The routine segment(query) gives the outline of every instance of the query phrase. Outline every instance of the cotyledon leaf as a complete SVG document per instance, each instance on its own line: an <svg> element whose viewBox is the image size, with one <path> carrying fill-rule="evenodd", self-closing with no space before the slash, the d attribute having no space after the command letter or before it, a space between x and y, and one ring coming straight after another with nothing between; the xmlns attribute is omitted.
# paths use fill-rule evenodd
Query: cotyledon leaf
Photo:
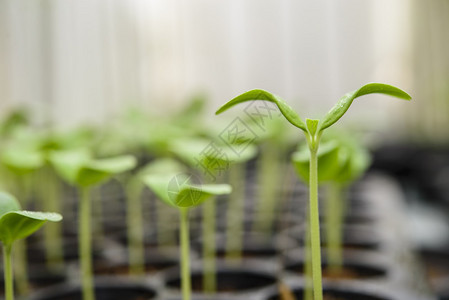
<svg viewBox="0 0 449 300"><path fill-rule="evenodd" d="M318 151L318 182L324 182L333 179L338 171L339 162L338 158L339 154L339 144L333 141L328 142L322 143ZM303 147L303 148L296 152L292 156L292 160L295 170L297 174L303 181L307 183L309 182L310 162L309 158L310 154L307 147Z"/></svg>
<svg viewBox="0 0 449 300"><path fill-rule="evenodd" d="M79 169L76 180L77 184L84 186L89 186L97 184L102 181L113 175L121 173L130 170L136 166L137 162L133 156L129 155L116 156L118 157L92 160L88 162L83 166Z"/></svg>
<svg viewBox="0 0 449 300"><path fill-rule="evenodd" d="M185 208L192 207L199 205L205 201L212 196L228 194L232 192L231 186L227 184L209 184L205 185L193 185L185 186L181 189L177 195L175 202L176 206Z"/></svg>
<svg viewBox="0 0 449 300"><path fill-rule="evenodd" d="M130 155L125 155L109 158L97 159L93 159L91 153L84 148L66 151L53 151L50 156L50 161L61 176L71 184L83 186L90 186L98 183L108 178L108 177L134 168L137 163L135 158Z"/></svg>
<svg viewBox="0 0 449 300"><path fill-rule="evenodd" d="M79 148L77 149L68 150L60 151L52 151L49 156L49 160L56 170L61 177L68 182L74 185L77 184L77 178L80 168L91 160L91 155L90 151L86 148Z"/></svg>
<svg viewBox="0 0 449 300"><path fill-rule="evenodd" d="M202 203L210 197L214 195L219 195L228 194L233 190L228 184L207 184L203 185L191 183L188 177L188 174L175 174L172 176L167 174L165 175L149 175L143 178L144 183L154 192L161 201L173 207L182 208L187 208L196 206Z"/></svg>
<svg viewBox="0 0 449 300"><path fill-rule="evenodd" d="M0 219L0 240L6 245L11 245L15 241L19 239L25 238L30 235L36 231L47 221L57 222L62 220L62 216L57 213L42 212L26 211L12 211L3 215Z"/></svg>
<svg viewBox="0 0 449 300"><path fill-rule="evenodd" d="M318 131L322 131L332 125L340 119L345 113L349 108L355 98L363 96L368 94L377 93L388 95L402 99L407 100L411 100L411 96L402 90L396 87L390 85L379 83L370 83L363 86L357 90L348 93L343 96L337 103L325 116L320 123L318 127Z"/></svg>
<svg viewBox="0 0 449 300"><path fill-rule="evenodd" d="M237 104L244 102L256 100L260 100L269 101L275 103L278 107L281 112L288 121L293 125L303 130L303 131L307 131L305 124L298 115L284 100L277 96L267 91L259 89L255 89L244 93L236 97L229 101L216 111L217 115L227 110Z"/></svg>

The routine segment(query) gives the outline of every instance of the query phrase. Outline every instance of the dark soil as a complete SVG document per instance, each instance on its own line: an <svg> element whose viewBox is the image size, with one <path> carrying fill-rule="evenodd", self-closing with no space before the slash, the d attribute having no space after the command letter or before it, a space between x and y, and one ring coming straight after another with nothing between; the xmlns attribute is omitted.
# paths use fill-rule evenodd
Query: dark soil
<svg viewBox="0 0 449 300"><path fill-rule="evenodd" d="M386 276L387 271L381 267L377 267L369 265L345 263L342 270L338 273L330 271L324 263L323 273L322 274L324 278L333 279L337 280L340 279L364 279L369 278ZM304 273L304 267L303 262L298 262L287 266L286 270L292 271L298 273Z"/></svg>
<svg viewBox="0 0 449 300"><path fill-rule="evenodd" d="M102 287L96 288L95 293L96 300L150 300L156 298L156 292L151 289L143 287L132 287L112 286L110 287ZM42 295L32 299L35 300L82 300L81 290L77 289L64 289L63 291L51 293L50 291L47 295Z"/></svg>
<svg viewBox="0 0 449 300"><path fill-rule="evenodd" d="M264 287L275 283L276 279L270 276L254 272L246 271L219 271L217 275L217 292L229 292L246 291ZM192 282L192 290L196 292L203 292L203 275L200 273L194 273L191 278ZM181 282L180 278L176 278L169 280L165 283L168 287L175 288L179 289Z"/></svg>
<svg viewBox="0 0 449 300"><path fill-rule="evenodd" d="M324 290L323 299L326 300L390 300L390 298L386 298L382 296L373 295L369 294L365 294L361 292L357 292L340 290ZM303 299L303 289L296 289L287 293L292 296L293 300L299 300ZM268 298L267 300L285 300L279 295L275 295ZM286 293L284 289L284 291L284 296Z"/></svg>

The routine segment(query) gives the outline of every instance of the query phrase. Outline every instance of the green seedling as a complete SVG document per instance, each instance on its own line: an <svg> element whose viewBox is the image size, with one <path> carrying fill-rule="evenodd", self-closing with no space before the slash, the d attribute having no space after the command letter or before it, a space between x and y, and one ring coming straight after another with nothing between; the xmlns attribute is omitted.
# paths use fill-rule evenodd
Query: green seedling
<svg viewBox="0 0 449 300"><path fill-rule="evenodd" d="M44 159L41 153L27 147L21 147L21 144L11 144L3 150L0 157L1 164L4 170L7 186L26 203L29 195L29 184L32 178L33 173L40 169L44 164ZM21 240L17 242L15 247L16 251L14 259L16 267L15 278L17 282L17 288L20 294L27 294L29 290L27 263L27 254L25 242Z"/></svg>
<svg viewBox="0 0 449 300"><path fill-rule="evenodd" d="M279 115L263 122L263 132L259 133L256 126L250 126L257 132L259 145L261 149L260 157L257 163L257 184L258 188L257 203L257 209L253 226L253 230L270 235L276 215L276 207L279 202L284 200L285 195L279 196L280 188L285 182L289 182L288 174L286 170L287 163L285 159L289 150L291 143L291 129Z"/></svg>
<svg viewBox="0 0 449 300"><path fill-rule="evenodd" d="M5 300L14 300L14 297L12 259L12 248L14 243L18 240L23 239L35 232L47 221L57 222L62 220L62 216L56 213L34 212L21 210L20 204L18 202L12 195L4 192L0 192L0 240L3 244L5 292Z"/></svg>
<svg viewBox="0 0 449 300"><path fill-rule="evenodd" d="M25 204L28 199L27 195L32 188L33 194L33 198L40 200L40 210L58 212L62 210L58 178L48 163L48 155L52 150L69 148L81 144L86 144L90 139L89 131L82 128L64 134L53 132L47 132L32 130L29 128L23 128L13 132L7 145L3 150L1 154L1 161L6 173L4 181L8 183L10 188ZM62 229L60 222L45 226L44 237L46 260L47 266L52 269L62 268L63 264ZM17 287L20 292L23 292L26 281L20 279L23 269L16 261L16 275L18 279ZM16 253L20 254L21 240L15 245ZM15 254L16 259L20 259L20 255Z"/></svg>
<svg viewBox="0 0 449 300"><path fill-rule="evenodd" d="M343 262L342 241L342 226L345 215L346 201L345 192L350 184L356 180L366 171L370 164L371 160L369 152L355 139L347 135L333 133L327 141L323 143L318 152L319 183L327 183L326 224L327 253L328 267L331 272L337 273L341 271ZM303 147L299 151L294 153L292 158L299 177L308 183L309 166L309 162L306 154L307 148Z"/></svg>
<svg viewBox="0 0 449 300"><path fill-rule="evenodd" d="M256 149L254 145L249 144L244 151L238 154L232 150L232 148L227 145L218 144L209 140L195 138L197 139L189 139L179 140L173 143L170 149L178 156L193 168L197 169L201 172L205 173L205 177L208 177L215 181L221 174L220 173L230 169L232 164L238 164L248 160L256 154ZM203 287L205 292L211 294L216 291L216 264L215 260L216 252L216 208L215 201L207 201L203 207L203 259L204 263L203 280ZM235 243L238 251L239 243L232 239L229 243ZM236 216L242 220L243 216ZM236 202L229 204L232 206ZM242 227L242 224L236 226Z"/></svg>
<svg viewBox="0 0 449 300"><path fill-rule="evenodd" d="M139 172L128 180L126 186L127 214L128 246L130 273L136 275L144 275L144 269L145 257L143 236L144 238L143 217L143 210L141 198L141 194L144 186L142 179L149 175L153 175L169 173L182 173L186 171L180 164L172 159L164 158L152 162L143 167ZM163 222L167 220L167 219L158 218Z"/></svg>
<svg viewBox="0 0 449 300"><path fill-rule="evenodd" d="M181 249L180 253L181 267L182 293L183 300L191 300L190 266L190 252L189 223L188 214L190 209L201 204L211 197L218 195L222 195L231 193L231 186L224 184L209 184L201 185L193 184L187 174L175 174L170 174L150 175L144 178L144 181L149 187L158 197L162 201L172 207L177 208L180 214L180 237Z"/></svg>
<svg viewBox="0 0 449 300"><path fill-rule="evenodd" d="M134 157L129 155L100 159L94 159L88 150L84 149L77 149L79 150L61 151L55 152L50 156L50 160L56 170L64 180L73 185L77 186L81 194L79 206L79 251L81 259L81 271L83 294L83 300L94 300L95 297L93 285L91 236L91 210L90 189L115 175L131 170L136 166L136 161Z"/></svg>
<svg viewBox="0 0 449 300"><path fill-rule="evenodd" d="M318 201L318 165L317 156L322 135L324 130L336 123L348 110L354 99L368 94L377 93L385 94L407 100L411 99L410 95L399 89L390 85L375 83L371 83L363 86L357 90L345 94L329 112L321 120L313 119L308 119L304 122L294 110L283 100L279 97L266 91L257 89L249 91L231 100L220 108L215 114L219 114L240 103L249 101L260 100L269 101L275 103L285 118L294 126L300 129L304 132L309 151L310 168L309 179L309 216L310 224L309 229L311 250L313 294L315 300L322 300L321 252Z"/></svg>
<svg viewBox="0 0 449 300"><path fill-rule="evenodd" d="M247 149L240 155L233 160L229 168L229 184L233 187L233 191L229 197L228 203L229 202L226 216L227 220L226 222L227 226L226 233L226 258L233 261L238 262L241 260L244 235L244 208L246 177L246 162L253 158L257 155L257 148L250 144Z"/></svg>
<svg viewBox="0 0 449 300"><path fill-rule="evenodd" d="M34 133L25 140L31 144L27 147L44 159L45 163L34 175L32 179L36 197L40 202L41 210L58 212L62 211L63 204L61 200L62 193L60 180L49 162L49 156L52 151L59 150L77 148L81 146L89 145L93 139L93 130L87 127L80 127L69 131L59 132L52 130ZM57 222L44 227L44 238L46 259L46 263L49 268L57 271L64 267L64 253L62 237L63 231L61 223Z"/></svg>

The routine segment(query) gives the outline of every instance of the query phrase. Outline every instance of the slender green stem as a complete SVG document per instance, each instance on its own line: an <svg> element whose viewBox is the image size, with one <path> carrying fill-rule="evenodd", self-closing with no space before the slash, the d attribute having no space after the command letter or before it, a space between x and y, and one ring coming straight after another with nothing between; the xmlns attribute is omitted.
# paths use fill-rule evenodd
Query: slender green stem
<svg viewBox="0 0 449 300"><path fill-rule="evenodd" d="M136 275L143 275L145 271L144 267L145 263L143 239L143 219L142 212L143 210L140 196L141 196L142 185L139 180L134 180L132 178L127 187L127 214L128 246L130 273Z"/></svg>
<svg viewBox="0 0 449 300"><path fill-rule="evenodd" d="M183 300L191 300L191 289L190 266L190 248L189 229L188 208L180 208L180 236L181 250L180 254L181 266L182 291Z"/></svg>
<svg viewBox="0 0 449 300"><path fill-rule="evenodd" d="M337 273L342 270L343 262L342 239L343 208L342 195L342 185L336 182L331 182L328 187L328 198L326 218L327 247L328 267L330 272Z"/></svg>
<svg viewBox="0 0 449 300"><path fill-rule="evenodd" d="M92 203L93 205L93 213L94 217L93 222L93 233L94 231L96 241L98 241L98 244L103 244L104 239L103 220L102 193L101 186L99 186L93 189L93 195L94 195Z"/></svg>
<svg viewBox="0 0 449 300"><path fill-rule="evenodd" d="M233 192L229 196L227 213L226 246L226 258L229 260L237 261L241 260L242 253L243 237L244 208L242 204L245 198L245 165L243 164L236 164L231 166L229 172L229 180L230 184L233 188Z"/></svg>
<svg viewBox="0 0 449 300"><path fill-rule="evenodd" d="M204 264L203 277L203 288L205 293L213 294L216 290L216 264L215 260L216 246L216 233L215 228L216 224L215 217L216 216L215 209L215 203L214 199L210 199L204 203L203 208L203 260Z"/></svg>
<svg viewBox="0 0 449 300"><path fill-rule="evenodd" d="M79 250L81 262L81 268L83 300L94 300L95 298L93 283L92 258L91 255L91 212L90 193L90 189L85 187L80 187L81 197L79 207Z"/></svg>
<svg viewBox="0 0 449 300"><path fill-rule="evenodd" d="M17 290L20 295L24 295L28 294L29 290L28 276L27 259L27 246L25 240L19 240L15 242L15 253L13 259L15 267L15 271L14 276L16 282ZM28 199L28 195L27 180L26 180L29 175L21 175L15 174L15 193L18 199L23 199L22 203L24 203L26 208L26 203Z"/></svg>
<svg viewBox="0 0 449 300"><path fill-rule="evenodd" d="M310 229L312 262L313 285L314 295L314 300L322 300L323 297L322 292L322 282L321 259L320 231L318 197L318 161L317 157L318 147L318 141L313 145L309 145L310 153L310 160L309 197Z"/></svg>
<svg viewBox="0 0 449 300"><path fill-rule="evenodd" d="M4 278L5 296L5 300L13 300L14 298L13 279L12 260L11 255L11 251L12 245L5 245L3 246L4 266Z"/></svg>
<svg viewBox="0 0 449 300"><path fill-rule="evenodd" d="M276 196L279 177L279 162L277 149L271 145L266 144L263 151L261 153L260 166L260 170L258 173L260 177L259 182L259 200L255 222L255 229L260 232L269 233L272 227L275 214Z"/></svg>
<svg viewBox="0 0 449 300"><path fill-rule="evenodd" d="M64 263L64 258L62 238L62 227L61 222L50 222L53 224L47 224L44 229L44 239L46 251L46 262L48 267L53 269L62 267ZM45 168L42 173L41 190L40 196L42 201L43 201L44 211L60 212L62 210L60 198L60 191L57 179L49 168Z"/></svg>

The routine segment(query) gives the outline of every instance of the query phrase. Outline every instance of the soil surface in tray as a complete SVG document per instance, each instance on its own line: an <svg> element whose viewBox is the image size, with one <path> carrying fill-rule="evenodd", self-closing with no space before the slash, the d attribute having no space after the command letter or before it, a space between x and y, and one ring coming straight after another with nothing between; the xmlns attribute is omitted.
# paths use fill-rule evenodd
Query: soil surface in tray
<svg viewBox="0 0 449 300"><path fill-rule="evenodd" d="M110 287L112 288L96 288L95 294L96 300L148 300L155 299L156 293L150 289L134 287L124 287L116 288ZM39 298L39 300L82 300L81 290L72 290L70 291L66 291L57 295L47 295L49 296Z"/></svg>
<svg viewBox="0 0 449 300"><path fill-rule="evenodd" d="M99 266L95 268L95 275L125 275L130 274L130 267L126 264L119 264L113 265ZM145 273L153 273L176 266L178 262L174 260L163 260L159 261L146 262L144 268Z"/></svg>
<svg viewBox="0 0 449 300"><path fill-rule="evenodd" d="M325 264L322 274L324 278L337 280L340 279L360 279L378 277L386 276L386 270L379 267L365 265L351 264L348 263L343 266L343 269L339 272L331 272ZM287 270L302 274L304 271L304 266L302 262L301 262L291 264L286 267Z"/></svg>
<svg viewBox="0 0 449 300"><path fill-rule="evenodd" d="M238 271L220 271L217 275L217 292L231 292L246 291L260 288L268 286L276 282L275 278L267 275L262 274L258 274L254 272ZM201 273L192 274L191 280L192 282L192 288L194 292L203 292L203 276ZM180 288L180 278L174 278L166 282L167 286L174 288Z"/></svg>
<svg viewBox="0 0 449 300"><path fill-rule="evenodd" d="M326 300L392 300L389 298L385 298L385 297L368 294L365 294L361 292L357 292L340 290L325 290L323 294L323 299ZM296 289L293 291L288 290L285 286L280 289L282 294L283 295L274 295L266 300L303 300L303 290Z"/></svg>

